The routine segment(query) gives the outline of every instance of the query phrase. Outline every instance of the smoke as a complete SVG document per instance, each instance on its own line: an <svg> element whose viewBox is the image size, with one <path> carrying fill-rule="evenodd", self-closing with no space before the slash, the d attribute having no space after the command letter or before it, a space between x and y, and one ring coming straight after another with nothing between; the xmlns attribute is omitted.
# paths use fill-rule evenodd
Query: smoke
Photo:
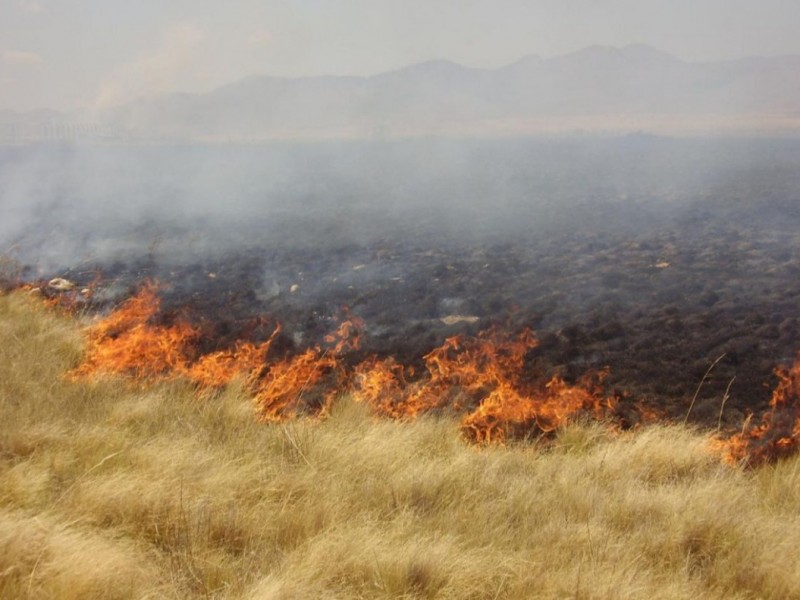
<svg viewBox="0 0 800 600"><path fill-rule="evenodd" d="M3 62L9 65L22 66L35 66L40 65L45 61L36 53L28 51L16 50L4 51L0 56Z"/></svg>
<svg viewBox="0 0 800 600"><path fill-rule="evenodd" d="M736 143L679 141L642 136L609 139L501 141L453 140L251 145L87 145L4 147L0 159L2 220L0 238L3 247L46 273L94 262L132 261L157 251L161 261L176 264L256 247L309 248L364 246L381 241L459 246L578 232L636 234L674 222L703 195L728 186L738 172L781 168L773 161L781 147L758 141Z"/></svg>
<svg viewBox="0 0 800 600"><path fill-rule="evenodd" d="M63 277L79 285L60 296L101 311L151 277L160 280L165 320L179 310L219 346L264 335L266 322L281 323L280 347L288 354L320 343L344 309L365 323L363 351L411 365L454 333L535 329L542 338L519 356L526 369L575 380L587 370L611 367L610 383L652 397L675 399L698 396L693 418L718 420L716 398L731 391L730 412L763 402L773 367L792 358L800 335L800 142L790 138L800 132L800 56L697 62L738 55L741 32L766 21L791 30L789 3L774 0L769 9L701 7L677 44L671 9L654 21L651 8L614 0L619 15L595 4L551 10L518 1L505 13L491 3L413 2L414 7L347 2L335 9L316 1L292 8L275 3L168 3L157 11L137 3L85 15L57 3L15 0L0 28L0 81L12 82L2 106L26 109L0 113L0 279L15 260L26 281ZM790 50L796 35L749 41L773 54ZM51 106L91 105L68 113L28 109L40 103ZM713 376L706 381L707 364L718 357ZM95 293L81 291L100 274ZM62 293L37 282L43 295Z"/></svg>
<svg viewBox="0 0 800 600"><path fill-rule="evenodd" d="M191 23L179 23L168 28L163 32L161 40L157 47L141 55L134 61L117 66L111 76L101 83L95 107L101 109L121 104L144 96L195 89L202 80L203 69L197 56L199 47L203 44L207 36L203 28Z"/></svg>
<svg viewBox="0 0 800 600"><path fill-rule="evenodd" d="M800 258L800 143L791 140L673 139L640 134L632 136L479 140L438 138L395 141L250 144L83 144L7 146L0 149L0 251L24 265L27 279L63 276L84 286L98 269L106 278L96 298L119 298L150 276L165 283L165 306L191 305L210 322L234 320L220 330L230 336L256 315L265 314L282 324L288 344L300 347L321 342L344 305L366 322L364 350L412 362L456 331L472 332L496 323L513 330L530 325L543 336L536 352L553 372L576 378L588 368L612 367L611 384L666 398L691 397L711 360L725 354L697 402L696 418L717 419L712 404L736 375L729 413L763 402L774 365L793 357L800 332L800 291L796 268Z"/></svg>

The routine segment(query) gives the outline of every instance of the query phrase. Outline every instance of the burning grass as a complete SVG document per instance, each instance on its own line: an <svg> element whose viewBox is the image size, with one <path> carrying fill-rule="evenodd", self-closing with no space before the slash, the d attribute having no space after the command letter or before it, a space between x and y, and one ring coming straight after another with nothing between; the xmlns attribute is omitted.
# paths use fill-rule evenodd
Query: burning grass
<svg viewBox="0 0 800 600"><path fill-rule="evenodd" d="M779 382L772 395L770 402L770 410L762 416L760 422L753 423L750 418L744 425L741 432L723 440L717 442L727 461L733 463L741 463L756 466L795 454L800 447L800 355L792 366L776 368L776 372Z"/></svg>
<svg viewBox="0 0 800 600"><path fill-rule="evenodd" d="M625 394L605 392L603 382L609 371L589 371L573 385L556 376L549 379L530 379L525 358L539 343L529 328L515 335L493 328L474 337L453 336L424 356L425 373L417 374L391 357L380 359L372 355L352 365L347 354L358 349L364 322L345 311L336 331L325 337L325 347L316 345L294 355L274 356L270 351L280 326L262 343L237 341L233 348L200 355L197 349L201 333L183 318L173 317L170 323L164 323L156 284L146 283L140 292L88 328L86 353L80 365L70 372L70 378L79 379L110 373L126 375L138 380L185 379L197 384L199 391L222 388L238 378L253 396L257 415L264 421L280 421L300 415L326 415L336 396L346 393L369 406L373 414L408 421L435 410L461 414L461 429L466 438L478 443L502 443L511 438L547 435L576 419L588 416L617 428L631 425L627 416L634 412L636 423L652 421L657 413L639 404L620 406ZM748 421L739 434L717 439L713 445L726 461L754 466L795 453L800 445L800 360L793 368L777 370L780 383L773 394L770 411L754 426Z"/></svg>
<svg viewBox="0 0 800 600"><path fill-rule="evenodd" d="M0 570L0 597L7 598L503 598L800 598L800 564L793 548L800 531L800 463L796 457L757 469L729 468L709 450L709 436L678 426L656 426L632 432L613 432L597 424L579 422L555 429L547 448L535 440L479 447L465 442L459 422L451 417L422 415L412 423L373 417L367 403L340 399L330 405L327 419L302 418L265 425L252 417L252 400L244 379L201 396L186 379L162 380L150 386L131 386L121 379L73 380L62 375L80 362L82 337L74 322L45 311L18 295L0 296ZM229 360L219 355L215 364L225 367Z"/></svg>
<svg viewBox="0 0 800 600"><path fill-rule="evenodd" d="M108 315L89 326L85 359L69 376L77 379L112 373L143 379L187 379L197 384L201 390L223 387L239 377L253 395L257 413L262 421L280 421L302 414L325 414L336 396L348 391L355 400L366 403L376 415L408 420L437 409L462 414L462 430L467 437L479 443L504 442L507 437L547 434L585 413L613 422L617 415L616 398L603 394L604 373L589 373L574 386L559 378L532 381L526 377L525 356L539 344L532 331L526 329L515 336L493 328L474 337L452 336L424 357L425 372L420 374L390 358L369 357L351 365L348 354L358 349L363 322L346 312L335 332L325 337L325 346L316 345L292 356L275 356L269 351L281 328L277 327L269 339L259 344L240 342L232 349L198 355L196 348L201 333L179 317L169 324L159 323L160 305L156 286L151 283Z"/></svg>

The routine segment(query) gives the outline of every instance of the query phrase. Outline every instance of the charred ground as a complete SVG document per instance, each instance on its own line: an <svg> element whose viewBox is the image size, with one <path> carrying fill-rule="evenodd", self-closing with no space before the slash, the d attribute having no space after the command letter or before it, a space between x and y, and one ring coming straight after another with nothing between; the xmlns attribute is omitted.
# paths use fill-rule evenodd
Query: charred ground
<svg viewBox="0 0 800 600"><path fill-rule="evenodd" d="M765 409L775 383L774 368L792 361L800 344L800 144L789 141L675 141L638 136L612 140L378 143L305 147L107 149L104 161L127 174L114 181L101 178L88 188L80 180L87 150L61 150L75 162L47 210L27 211L4 236L20 268L16 274L27 280L62 276L83 286L99 281L88 306L100 311L132 293L148 277L162 283L163 319L188 318L202 330L204 351L222 348L241 338L261 341L281 322L280 351L291 354L321 341L345 307L365 322L365 334L354 362L369 354L395 357L404 364L420 364L421 356L455 333L473 334L492 325L513 331L532 326L541 342L526 357L530 373L576 379L588 370L610 366L609 384L681 418L707 369L719 357L693 408L692 419L716 426L723 394L730 383L730 397L723 416L727 424L739 425L747 412ZM120 195L138 199L148 190L156 196L115 218ZM32 150L5 149L5 168L30 161ZM186 177L195 164L197 187L175 187L178 175ZM177 167L171 176L151 169L171 159ZM47 246L65 249L56 261Z"/></svg>

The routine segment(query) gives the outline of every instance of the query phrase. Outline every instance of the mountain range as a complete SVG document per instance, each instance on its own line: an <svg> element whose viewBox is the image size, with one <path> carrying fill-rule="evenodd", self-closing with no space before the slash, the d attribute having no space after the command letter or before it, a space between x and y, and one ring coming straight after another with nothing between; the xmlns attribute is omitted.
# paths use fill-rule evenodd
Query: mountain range
<svg viewBox="0 0 800 600"><path fill-rule="evenodd" d="M721 62L690 63L648 46L634 45L621 48L594 46L549 60L530 55L499 69L476 69L440 59L369 77L328 76L293 78L251 76L203 94L176 93L139 99L131 103L91 113L83 112L60 116L65 123L89 121L100 131L128 138L219 141L232 140L372 138L441 134L509 135L538 133L650 131L656 133L800 133L800 56L753 57ZM8 111L0 115L0 124L14 122Z"/></svg>

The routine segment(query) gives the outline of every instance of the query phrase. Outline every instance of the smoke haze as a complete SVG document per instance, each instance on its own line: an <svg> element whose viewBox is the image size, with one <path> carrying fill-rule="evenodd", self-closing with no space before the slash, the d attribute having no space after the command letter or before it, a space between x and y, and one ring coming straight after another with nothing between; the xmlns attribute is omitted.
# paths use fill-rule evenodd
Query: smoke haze
<svg viewBox="0 0 800 600"><path fill-rule="evenodd" d="M103 311L151 277L162 281L166 310L190 308L228 342L259 314L282 322L287 353L320 342L344 305L366 323L365 351L415 361L449 335L499 325L511 330L531 326L541 334L534 367L574 379L588 369L612 368L612 385L669 401L690 397L712 358L725 355L695 408L698 418L709 418L727 383L736 377L729 417L765 402L773 367L792 359L800 333L800 216L800 70L799 5L787 2L588 2L340 2L255 2L83 3L79 9L51 1L0 2L0 250L2 267L30 282L62 276L83 286L101 276L93 307Z"/></svg>
<svg viewBox="0 0 800 600"><path fill-rule="evenodd" d="M688 61L716 61L755 55L773 56L800 53L796 31L800 18L800 6L790 0L714 0L661 2L654 0L493 1L413 0L404 2L345 0L334 3L306 0L294 2L235 0L221 4L210 0L130 3L117 0L91 0L77 5L49 0L1 0L0 11L0 107L24 111L42 108L62 110L135 101L138 97L169 92L205 92L252 74L294 77L328 75L367 76L434 59L447 59L470 67L497 68L530 54L549 58L595 44L618 46L641 43L652 45Z"/></svg>

